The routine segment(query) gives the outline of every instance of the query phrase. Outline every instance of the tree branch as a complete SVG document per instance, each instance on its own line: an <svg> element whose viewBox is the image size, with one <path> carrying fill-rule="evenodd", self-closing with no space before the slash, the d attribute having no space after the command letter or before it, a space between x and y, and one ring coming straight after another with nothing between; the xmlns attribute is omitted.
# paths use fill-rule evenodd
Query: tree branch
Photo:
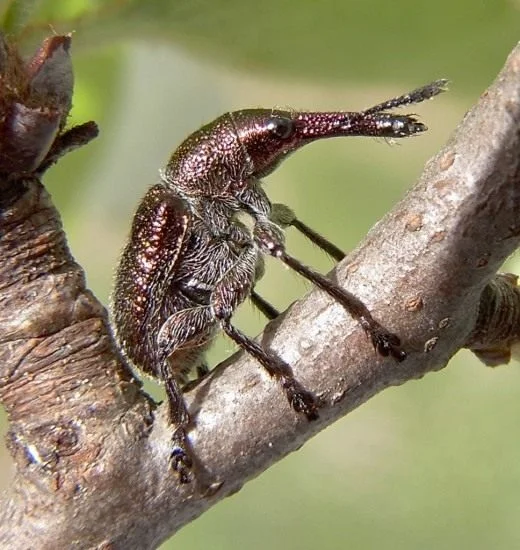
<svg viewBox="0 0 520 550"><path fill-rule="evenodd" d="M16 464L16 475L1 510L0 545L7 548L153 548L188 522L301 445L312 436L383 389L443 368L458 349L482 340L492 279L504 260L517 248L520 238L520 46L513 51L499 77L462 122L444 149L426 165L423 176L405 198L373 228L364 241L333 273L338 282L360 297L383 324L402 338L409 357L403 364L377 357L358 325L324 293L315 290L265 329L261 342L293 366L298 380L321 399L320 419L310 423L291 409L276 382L250 358L242 354L221 365L186 395L194 425L189 435L203 474L197 483L182 485L167 467L171 429L167 423L165 405L155 408L115 353L104 310L86 288L83 274L68 252L58 215L36 177L3 177L0 190L23 184L23 191L0 205L0 396L10 419L9 447Z"/></svg>

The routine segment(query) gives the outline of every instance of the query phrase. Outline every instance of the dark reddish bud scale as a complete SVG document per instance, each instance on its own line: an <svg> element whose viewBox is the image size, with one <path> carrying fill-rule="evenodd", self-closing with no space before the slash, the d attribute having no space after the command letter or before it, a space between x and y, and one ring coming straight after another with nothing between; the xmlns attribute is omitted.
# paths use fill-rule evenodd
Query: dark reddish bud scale
<svg viewBox="0 0 520 550"><path fill-rule="evenodd" d="M4 205L8 194L11 200L23 191L23 185L16 183L30 175L39 177L54 162L65 153L88 142L97 135L97 128L93 122L63 132L72 103L73 83L72 65L69 53L71 36L53 36L45 40L31 60L26 63L19 57L14 48L8 44L0 32L0 177L4 193L1 201Z"/></svg>
<svg viewBox="0 0 520 550"><path fill-rule="evenodd" d="M381 326L360 300L322 275L304 265L286 251L283 228L293 226L337 260L343 259L343 252L299 220L287 206L271 203L263 190L260 178L269 174L290 154L304 145L320 139L345 136L406 137L425 131L426 127L413 116L392 114L385 110L429 99L445 89L447 81L441 80L361 112L297 112L250 109L227 113L188 137L174 153L163 174L162 181L146 194L135 216L131 234L118 270L113 298L113 311L117 340L129 360L165 383L174 430L171 463L183 482L191 480L192 460L185 432L189 418L179 386L193 368L204 371L203 353L219 328L236 343L255 358L278 380L292 407L310 420L317 418L319 405L315 398L298 383L289 366L234 327L231 322L232 313L248 296L269 319L277 315L276 309L253 290L263 271L263 255L274 256L332 296L358 321L379 354L401 361L406 357L398 337ZM253 221L252 231L237 220L237 213L249 214Z"/></svg>

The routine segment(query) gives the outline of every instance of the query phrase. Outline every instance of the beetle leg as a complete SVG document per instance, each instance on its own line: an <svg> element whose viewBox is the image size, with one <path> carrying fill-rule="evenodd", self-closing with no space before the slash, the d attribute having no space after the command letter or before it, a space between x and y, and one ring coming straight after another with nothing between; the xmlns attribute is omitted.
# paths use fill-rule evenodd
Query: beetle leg
<svg viewBox="0 0 520 550"><path fill-rule="evenodd" d="M338 262L345 258L345 253L334 244L300 220L296 216L294 212L290 208L283 204L279 203L272 204L272 211L270 217L271 221L282 227L287 227L291 226L295 228L327 254Z"/></svg>
<svg viewBox="0 0 520 550"><path fill-rule="evenodd" d="M217 284L211 296L211 305L215 318L219 320L222 328L226 335L258 361L281 385L289 402L295 411L305 414L310 421L318 418L317 409L318 405L313 395L302 387L295 378L289 365L276 356L266 351L257 343L233 326L230 321L232 315L237 306L251 293L251 288L254 283L258 251L255 245L254 247L245 247L234 266L228 271Z"/></svg>
<svg viewBox="0 0 520 550"><path fill-rule="evenodd" d="M326 292L341 304L361 326L370 338L374 347L378 353L384 356L392 355L396 360L401 361L406 358L406 354L400 347L400 339L394 334L388 331L375 320L366 306L354 295L336 284L321 274L306 266L286 252L285 246L281 229L270 220L258 220L255 226L255 239L263 251L279 259L299 274Z"/></svg>
<svg viewBox="0 0 520 550"><path fill-rule="evenodd" d="M211 294L210 303L214 317L219 320L230 318L237 307L249 296L252 287L255 281L258 258L259 253L256 246L252 245L242 247L241 251L232 267L228 269L217 283Z"/></svg>
<svg viewBox="0 0 520 550"><path fill-rule="evenodd" d="M160 330L157 337L157 342L160 356L166 358L185 344L192 342L192 339L198 335L204 336L210 334L214 324L214 317L208 306L200 306L181 310L173 314L165 321Z"/></svg>
<svg viewBox="0 0 520 550"><path fill-rule="evenodd" d="M179 476L181 483L188 483L192 480L193 454L186 432L190 419L182 393L174 374L175 370L169 362L168 357L174 352L190 341L197 334L207 335L211 330L214 320L208 307L198 307L179 311L168 318L161 328L157 340L159 350L160 364L159 370L161 378L164 382L168 400L169 419L174 428L172 439L172 448L170 456L171 467Z"/></svg>
<svg viewBox="0 0 520 550"><path fill-rule="evenodd" d="M290 404L296 412L305 414L309 421L317 419L318 415L317 411L318 403L314 395L303 388L295 378L289 365L277 357L267 352L256 342L244 334L231 324L230 319L222 319L221 324L222 328L226 335L258 361L267 371L270 375L278 381L283 389Z"/></svg>
<svg viewBox="0 0 520 550"><path fill-rule="evenodd" d="M209 373L209 369L208 365L204 362L203 362L196 367L197 379L202 378L208 374Z"/></svg>
<svg viewBox="0 0 520 550"><path fill-rule="evenodd" d="M192 452L186 433L186 429L189 423L190 419L182 393L165 360L163 361L160 368L161 377L164 382L168 401L169 420L174 427L174 431L172 437L172 446L170 456L170 463L173 470L178 474L181 483L189 483L192 479L192 469L193 465Z"/></svg>
<svg viewBox="0 0 520 550"><path fill-rule="evenodd" d="M264 314L267 319L272 320L279 316L280 312L269 302L259 295L256 291L252 290L250 294L250 298L255 307L256 307Z"/></svg>

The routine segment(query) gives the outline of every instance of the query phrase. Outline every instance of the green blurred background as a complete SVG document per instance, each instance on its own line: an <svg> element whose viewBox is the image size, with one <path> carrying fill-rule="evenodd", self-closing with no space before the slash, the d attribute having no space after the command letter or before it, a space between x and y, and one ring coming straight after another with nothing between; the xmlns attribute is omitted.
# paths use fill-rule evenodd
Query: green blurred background
<svg viewBox="0 0 520 550"><path fill-rule="evenodd" d="M452 80L451 92L414 109L430 126L428 134L390 146L386 142L363 138L316 143L295 155L269 178L266 187L273 200L291 205L301 218L347 250L353 248L366 232L411 187L426 160L444 143L461 117L493 79L520 35L520 0L401 1L375 0L193 0L127 1L32 0L0 3L1 25L18 38L27 52L48 33L73 31L76 85L72 123L95 118L102 128L98 141L69 156L47 174L45 182L61 212L73 253L86 270L90 287L106 303L117 258L139 198L158 178L158 170L181 140L204 123L226 111L251 106L357 110L442 76ZM469 352L460 352L444 371L384 392L335 425L187 527L162 548L205 549L331 549L342 548L431 549L438 548L507 549L520 547L520 455L519 428L520 371L516 363L493 370L480 365ZM297 277L270 261L261 292L282 309L309 290ZM327 272L332 262L290 231L288 245L299 258ZM263 319L247 305L240 310L237 323L252 336L262 330ZM214 364L234 351L230 342L220 339L208 358ZM2 449L0 481L5 487L11 473L9 456ZM513 257L506 269L519 272ZM160 388L150 387L154 395L161 396Z"/></svg>

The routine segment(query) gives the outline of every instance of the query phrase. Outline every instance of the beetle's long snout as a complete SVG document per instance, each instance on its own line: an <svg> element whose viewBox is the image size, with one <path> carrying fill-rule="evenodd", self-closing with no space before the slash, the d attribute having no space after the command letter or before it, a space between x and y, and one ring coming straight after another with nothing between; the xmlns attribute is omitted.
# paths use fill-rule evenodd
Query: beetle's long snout
<svg viewBox="0 0 520 550"><path fill-rule="evenodd" d="M295 118L296 134L302 145L315 140L334 137L357 136L364 136L396 138L406 137L426 131L427 127L412 116L387 113L341 112L308 112L298 114Z"/></svg>
<svg viewBox="0 0 520 550"><path fill-rule="evenodd" d="M402 95L385 101L361 112L298 113L295 118L296 129L300 141L307 142L322 138L348 136L366 136L396 138L406 137L426 131L427 127L412 115L399 115L388 112L392 109L419 103L431 99L446 90L449 82L445 79L439 79Z"/></svg>

